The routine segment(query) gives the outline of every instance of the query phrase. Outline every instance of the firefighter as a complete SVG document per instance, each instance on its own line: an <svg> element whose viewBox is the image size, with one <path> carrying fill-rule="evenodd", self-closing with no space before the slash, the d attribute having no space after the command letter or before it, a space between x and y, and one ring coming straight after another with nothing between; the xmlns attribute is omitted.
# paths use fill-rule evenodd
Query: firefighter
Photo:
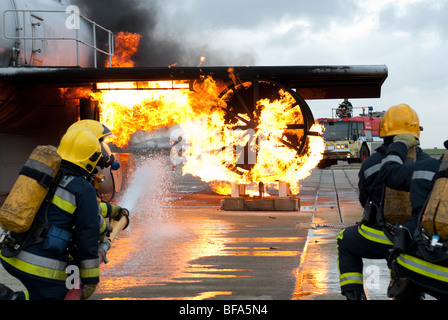
<svg viewBox="0 0 448 320"><path fill-rule="evenodd" d="M417 286L420 290L440 299L448 299L448 255L442 244L440 250L434 247L438 243L432 244L422 225L422 218L426 204L433 200L428 197L432 191L444 197L443 190L432 190L436 178L444 176L439 171L443 171L447 168L443 163L443 158L439 159L431 158L413 164L404 162L409 148L420 143L413 134L405 133L395 137L394 142L389 149L379 174L379 179L392 188L409 189L413 215L412 221L404 226L397 226L395 232L396 239L394 246L394 254L390 262L392 277L388 292L390 297L399 297L408 290L409 285ZM436 215L443 217L445 208L441 205ZM447 140L444 146L448 146Z"/></svg>
<svg viewBox="0 0 448 320"><path fill-rule="evenodd" d="M98 121L90 119L85 119L73 123L67 130L67 132L81 128L85 128L91 131L98 139L101 145L103 157L97 165L102 168L111 167L112 170L117 170L119 167L119 163L115 159L108 145L105 141L105 138L113 136L112 131L106 126ZM124 215L126 215L129 222L128 212L117 205L102 201L99 203L100 221L100 239L104 238L108 230L106 221L103 219L111 218L118 221Z"/></svg>
<svg viewBox="0 0 448 320"><path fill-rule="evenodd" d="M340 104L336 111L338 116L341 118L344 117L352 117L353 106L352 106L351 102L348 101L348 98L345 98L343 102L341 103Z"/></svg>
<svg viewBox="0 0 448 320"><path fill-rule="evenodd" d="M358 174L359 200L364 210L363 217L359 224L342 230L337 237L338 263L340 278L341 293L349 300L365 300L366 296L363 287L363 258L372 259L387 259L393 246L391 239L385 232L385 225L379 209L381 207L384 185L378 178L378 174L388 149L396 135L408 132L412 129L415 135L419 137L420 133L419 119L414 110L404 103L389 108L382 119L380 125L380 135L383 139L383 144L367 159L362 164ZM417 154L417 161L430 157L418 149Z"/></svg>
<svg viewBox="0 0 448 320"><path fill-rule="evenodd" d="M99 281L98 230L99 219L96 192L90 182L92 172L102 157L101 146L97 137L84 127L66 133L62 138L57 151L62 159L59 172L63 174L54 190L54 194L49 202L43 202L36 216L34 225L25 236L26 241L19 252L15 252L4 245L0 256L2 264L6 271L23 283L28 291L13 293L8 287L0 286L5 299L22 299L39 300L48 299L63 300L68 290L66 283L68 265L77 265L83 287L82 299L88 299L93 293Z"/></svg>

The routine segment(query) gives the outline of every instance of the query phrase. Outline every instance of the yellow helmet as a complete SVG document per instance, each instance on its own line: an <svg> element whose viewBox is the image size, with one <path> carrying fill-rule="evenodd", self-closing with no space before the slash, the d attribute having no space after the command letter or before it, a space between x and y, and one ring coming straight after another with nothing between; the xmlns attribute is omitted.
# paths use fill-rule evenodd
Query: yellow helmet
<svg viewBox="0 0 448 320"><path fill-rule="evenodd" d="M67 130L67 132L74 129L81 128L79 127L87 128L92 131L93 134L101 141L106 137L114 134L106 127L106 126L99 122L95 120L88 119L84 119L76 122L71 125Z"/></svg>
<svg viewBox="0 0 448 320"><path fill-rule="evenodd" d="M419 139L420 135L420 132L422 129L419 124L419 119L417 114L409 105L405 104L400 104L391 107L388 109L381 121L380 124L379 136L382 137L391 136L403 133L410 133Z"/></svg>
<svg viewBox="0 0 448 320"><path fill-rule="evenodd" d="M86 119L75 122L67 129L67 132L80 128L87 128L97 137L101 144L102 152L103 156L98 165L102 168L108 167L114 163L115 159L111 152L109 147L106 142L103 141L104 138L113 135L112 131L110 130L103 124L98 121L89 119Z"/></svg>
<svg viewBox="0 0 448 320"><path fill-rule="evenodd" d="M76 165L91 173L94 169L101 157L102 156L100 143L97 137L87 128L77 128L69 131L63 136L57 151L63 160L67 161Z"/></svg>

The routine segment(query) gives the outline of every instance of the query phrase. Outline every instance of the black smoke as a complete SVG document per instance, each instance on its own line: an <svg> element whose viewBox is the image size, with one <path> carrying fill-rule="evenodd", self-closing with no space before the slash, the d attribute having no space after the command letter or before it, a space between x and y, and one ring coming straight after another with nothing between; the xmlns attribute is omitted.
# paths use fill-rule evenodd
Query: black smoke
<svg viewBox="0 0 448 320"><path fill-rule="evenodd" d="M151 0L72 0L73 4L77 5L80 10L80 14L94 21L100 25L110 30L116 34L121 31L126 32L138 33L142 36L138 51L133 58L136 67L164 67L175 64L179 66L197 66L200 62L201 56L205 56L207 60L203 65L226 65L225 57L222 53L214 51L205 45L201 45L181 42L170 35L169 22L163 21L163 17L158 14L159 9L157 1ZM166 24L166 35L155 34L155 29L158 22ZM101 38L99 31L97 35L100 42L104 42L102 48L107 44L107 38Z"/></svg>

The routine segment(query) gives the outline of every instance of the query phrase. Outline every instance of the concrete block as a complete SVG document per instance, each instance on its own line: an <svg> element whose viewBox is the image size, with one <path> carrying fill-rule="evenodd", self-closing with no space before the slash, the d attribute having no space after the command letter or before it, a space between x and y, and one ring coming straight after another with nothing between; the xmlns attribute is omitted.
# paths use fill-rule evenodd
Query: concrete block
<svg viewBox="0 0 448 320"><path fill-rule="evenodd" d="M291 197L276 197L278 198L274 198L274 210L277 211L298 211L300 207L300 200L299 198Z"/></svg>
<svg viewBox="0 0 448 320"><path fill-rule="evenodd" d="M250 199L245 199L244 204L244 210L247 211L274 211L274 202L272 199L258 198L248 198Z"/></svg>
<svg viewBox="0 0 448 320"><path fill-rule="evenodd" d="M221 202L221 210L230 211L298 211L300 207L300 199L295 197L285 197L263 198L234 197L233 197L225 197Z"/></svg>
<svg viewBox="0 0 448 320"><path fill-rule="evenodd" d="M227 197L222 200L221 201L221 210L232 211L242 211L244 208L244 198L242 197Z"/></svg>

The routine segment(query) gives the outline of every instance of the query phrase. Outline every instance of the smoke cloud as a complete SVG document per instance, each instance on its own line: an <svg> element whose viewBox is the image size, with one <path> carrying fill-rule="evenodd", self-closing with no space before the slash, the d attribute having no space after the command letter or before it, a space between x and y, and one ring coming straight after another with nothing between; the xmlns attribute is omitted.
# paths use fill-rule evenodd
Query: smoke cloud
<svg viewBox="0 0 448 320"><path fill-rule="evenodd" d="M201 65L227 65L230 61L226 61L229 57L228 53L217 52L209 48L204 44L195 44L183 42L175 37L169 29L169 22L165 21L158 21L164 18L159 12L161 11L160 4L155 0L94 0L73 0L72 2L80 8L80 13L83 15L116 34L121 31L126 32L137 33L142 36L139 48L133 59L136 67L163 67L175 64L182 66L195 66L199 64L202 56L206 56L206 61ZM239 54L242 58L244 55L244 64L250 64L254 61L251 55L243 54ZM97 34L98 40L104 43L108 41L99 34ZM156 33L156 27L159 22L164 24ZM163 30L161 35L160 29Z"/></svg>

